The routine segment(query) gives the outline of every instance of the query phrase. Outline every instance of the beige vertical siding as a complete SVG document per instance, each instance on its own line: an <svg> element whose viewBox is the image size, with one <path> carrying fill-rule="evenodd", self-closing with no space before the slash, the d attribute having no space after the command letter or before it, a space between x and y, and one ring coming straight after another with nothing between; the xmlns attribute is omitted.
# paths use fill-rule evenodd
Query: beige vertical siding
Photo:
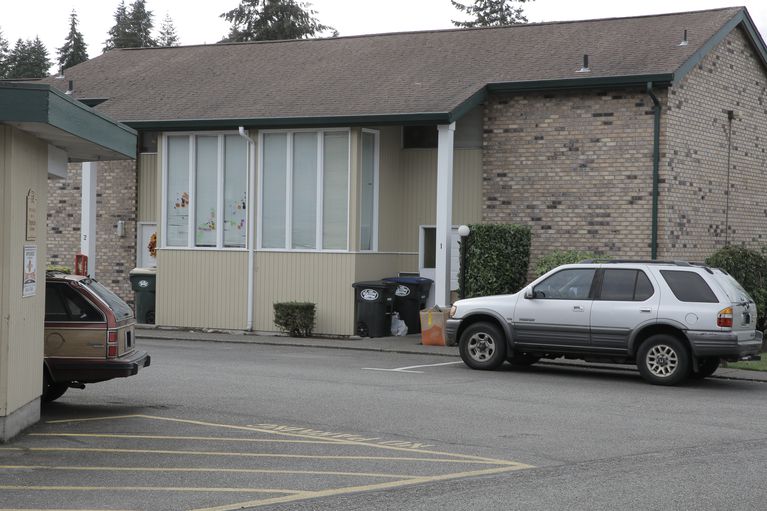
<svg viewBox="0 0 767 511"><path fill-rule="evenodd" d="M247 253L243 251L207 251L173 250L166 249L158 251L157 298L157 324L168 326L202 327L228 329L245 329L247 320Z"/></svg>
<svg viewBox="0 0 767 511"><path fill-rule="evenodd" d="M331 335L353 335L353 315L354 307L352 285L355 279L355 254L328 253L259 252L256 256L254 329L258 331L272 331L277 330L273 323L273 302L304 301L317 303L317 317L315 333Z"/></svg>
<svg viewBox="0 0 767 511"><path fill-rule="evenodd" d="M385 242L385 250L405 252L418 252L419 225L434 224L436 216L436 204L437 152L432 149L408 149L400 150L399 171L392 174L391 179L395 180L394 186L381 186L381 203L387 203L399 209L399 224L388 222L381 222L382 238ZM481 219L482 205L482 149L457 149L454 153L453 214L453 224L479 222ZM393 147L389 146L385 150L392 151Z"/></svg>
<svg viewBox="0 0 767 511"><path fill-rule="evenodd" d="M42 381L44 305L45 301L46 232L47 176L47 145L33 137L11 127L0 126L0 241L0 315L3 319L0 323L0 415L7 415L40 396ZM35 296L22 298L23 245L37 245L37 288ZM36 241L26 241L26 196L29 189L35 190L37 197L36 222Z"/></svg>
<svg viewBox="0 0 767 511"><path fill-rule="evenodd" d="M137 222L158 222L159 218L158 185L160 181L157 178L161 171L159 164L158 154L154 153L148 154L140 154L138 162L138 186L137 209Z"/></svg>
<svg viewBox="0 0 767 511"><path fill-rule="evenodd" d="M400 229L403 213L399 197L402 189L400 161L401 157L401 127L396 126L380 128L380 148L379 171L379 202L378 245L380 251L400 251Z"/></svg>

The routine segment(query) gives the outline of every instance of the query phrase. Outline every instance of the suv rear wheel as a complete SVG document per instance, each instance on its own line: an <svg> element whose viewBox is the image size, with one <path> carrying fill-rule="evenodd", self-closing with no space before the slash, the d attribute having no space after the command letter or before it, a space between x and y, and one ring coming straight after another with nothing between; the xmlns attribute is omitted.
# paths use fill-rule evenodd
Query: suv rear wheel
<svg viewBox="0 0 767 511"><path fill-rule="evenodd" d="M462 334L459 343L459 350L461 357L465 364L474 369L480 369L491 370L500 367L506 358L506 340L499 328L494 324L486 322L480 322L469 326Z"/></svg>
<svg viewBox="0 0 767 511"><path fill-rule="evenodd" d="M663 333L649 337L640 347L637 356L637 366L642 377L651 384L662 385L675 385L687 378L690 372L690 356L686 346L677 338Z"/></svg>

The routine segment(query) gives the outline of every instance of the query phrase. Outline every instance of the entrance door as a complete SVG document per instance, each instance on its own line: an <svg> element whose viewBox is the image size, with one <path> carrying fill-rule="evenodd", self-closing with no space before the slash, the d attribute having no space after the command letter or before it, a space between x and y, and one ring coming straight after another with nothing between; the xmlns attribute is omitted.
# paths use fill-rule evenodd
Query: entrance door
<svg viewBox="0 0 767 511"><path fill-rule="evenodd" d="M436 280L436 227L423 225L420 226L419 245L419 276ZM457 232L457 227L453 226L451 230L451 272L450 287L451 291L458 289L458 273L460 265L459 240L460 238ZM427 307L431 307L435 305L435 300L434 296L435 286L432 285L427 302Z"/></svg>

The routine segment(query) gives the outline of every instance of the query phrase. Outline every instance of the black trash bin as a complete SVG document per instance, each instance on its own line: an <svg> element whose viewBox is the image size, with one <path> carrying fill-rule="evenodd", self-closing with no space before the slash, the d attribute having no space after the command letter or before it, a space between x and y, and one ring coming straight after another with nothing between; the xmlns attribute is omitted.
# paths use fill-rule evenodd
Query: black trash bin
<svg viewBox="0 0 767 511"><path fill-rule="evenodd" d="M150 324L155 324L156 284L156 268L135 268L129 272L130 281L134 292L136 319L137 323Z"/></svg>
<svg viewBox="0 0 767 511"><path fill-rule="evenodd" d="M421 333L420 314L420 310L424 309L433 281L424 277L391 277L383 280L397 284L394 300L394 311L398 312L400 317L407 325L409 334Z"/></svg>
<svg viewBox="0 0 767 511"><path fill-rule="evenodd" d="M356 325L355 330L356 334L362 337L382 337L391 335L391 317L394 294L397 286L395 283L378 280L379 281L366 281L356 282L352 285L355 293Z"/></svg>

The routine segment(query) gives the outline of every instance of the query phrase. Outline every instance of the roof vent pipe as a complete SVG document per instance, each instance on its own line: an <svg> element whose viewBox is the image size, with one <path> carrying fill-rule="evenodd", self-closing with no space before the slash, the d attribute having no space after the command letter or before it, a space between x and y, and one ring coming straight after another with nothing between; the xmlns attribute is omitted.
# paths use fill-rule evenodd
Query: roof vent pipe
<svg viewBox="0 0 767 511"><path fill-rule="evenodd" d="M73 94L74 88L74 82L73 80L69 80L68 83L68 88L66 92L66 94L70 95Z"/></svg>
<svg viewBox="0 0 767 511"><path fill-rule="evenodd" d="M584 53L583 58L583 64L581 68L576 72L582 73L586 73L591 71L589 67L589 55Z"/></svg>
<svg viewBox="0 0 767 511"><path fill-rule="evenodd" d="M688 39L688 32L686 28L684 31L683 38L683 39L679 44L679 46L686 46L689 44Z"/></svg>

